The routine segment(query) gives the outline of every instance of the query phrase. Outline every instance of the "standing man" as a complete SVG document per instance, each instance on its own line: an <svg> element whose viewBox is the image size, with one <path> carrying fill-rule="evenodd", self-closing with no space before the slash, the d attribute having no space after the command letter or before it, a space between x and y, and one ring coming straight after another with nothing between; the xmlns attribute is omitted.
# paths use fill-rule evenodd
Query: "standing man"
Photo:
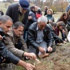
<svg viewBox="0 0 70 70"><path fill-rule="evenodd" d="M38 18L38 21L34 23L29 27L28 34L28 38L29 44L28 42L29 46L29 51L35 53L37 55L36 51L37 53L39 51L38 55L42 55L40 54L44 55L42 56L46 55L47 50L48 52L52 52L53 51L52 44L52 36L50 32L50 29L47 25L47 18L44 16L40 16L42 17Z"/></svg>
<svg viewBox="0 0 70 70"><path fill-rule="evenodd" d="M7 10L6 15L10 16L12 18L13 22L14 23L18 21L22 22L25 26L25 29L28 27L26 26L27 24L29 11L29 4L28 0L19 0L19 3L10 5ZM26 30L24 32L24 38L26 41L25 37L26 39Z"/></svg>
<svg viewBox="0 0 70 70"><path fill-rule="evenodd" d="M29 2L26 0L19 0L19 3L10 5L7 10L6 15L10 16L12 18L13 22L14 23L18 21L22 22L24 24L28 23L27 22L29 11Z"/></svg>

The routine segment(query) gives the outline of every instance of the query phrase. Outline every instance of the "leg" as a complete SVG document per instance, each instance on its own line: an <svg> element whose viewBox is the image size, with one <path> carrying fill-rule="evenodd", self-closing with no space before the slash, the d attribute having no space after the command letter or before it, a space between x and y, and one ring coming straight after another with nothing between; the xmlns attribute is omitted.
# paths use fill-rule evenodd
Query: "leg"
<svg viewBox="0 0 70 70"><path fill-rule="evenodd" d="M32 52L36 54L36 50L33 46L29 46L29 52Z"/></svg>
<svg viewBox="0 0 70 70"><path fill-rule="evenodd" d="M46 53L47 47L47 43L44 41L39 44L43 49L44 47L44 49ZM38 53L41 54L41 52Z"/></svg>

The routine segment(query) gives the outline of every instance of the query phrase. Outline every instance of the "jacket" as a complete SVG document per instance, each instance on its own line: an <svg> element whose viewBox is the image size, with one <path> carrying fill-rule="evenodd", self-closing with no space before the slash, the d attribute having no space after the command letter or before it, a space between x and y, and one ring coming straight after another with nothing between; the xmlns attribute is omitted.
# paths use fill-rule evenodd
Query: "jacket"
<svg viewBox="0 0 70 70"><path fill-rule="evenodd" d="M5 59L4 63L11 63L11 62L15 64L17 64L18 63L20 59L10 52L7 48L3 40L0 40L0 64L4 62L1 62ZM0 35L5 37L5 35L2 29L0 27Z"/></svg>
<svg viewBox="0 0 70 70"><path fill-rule="evenodd" d="M14 34L11 32L11 33L8 33L8 35L6 35L6 38L5 38L6 40L4 40L5 44L10 52L11 51L12 53L21 58L23 55L24 54L24 51L15 47L15 45L17 43L17 40L19 40L20 39L21 43L22 43L22 47L25 51L27 51L27 46L26 43L24 42L24 39L21 37L20 38L16 38L16 36L14 36ZM12 34L11 33L12 33ZM20 47L21 47L21 46Z"/></svg>
<svg viewBox="0 0 70 70"><path fill-rule="evenodd" d="M29 27L32 23L37 21L35 14L31 11L30 11L28 16L31 16L33 18L27 21L29 22L27 23L25 28L26 28L27 31Z"/></svg>
<svg viewBox="0 0 70 70"><path fill-rule="evenodd" d="M15 4L13 4L9 6L6 12L6 15L10 16L12 18L13 22L14 23L18 21L19 19L19 14L21 14L19 10L19 4L17 3ZM25 25L27 23L29 11L27 11L24 15L24 17L22 21L23 24Z"/></svg>
<svg viewBox="0 0 70 70"><path fill-rule="evenodd" d="M28 44L33 46L34 48L38 49L39 45L36 43L37 35L37 29L36 31L37 26L37 22L34 23L29 27L28 32L28 41L29 43ZM44 36L43 40L49 45L47 46L52 46L52 36L50 30L50 28L46 25L45 29L43 31Z"/></svg>

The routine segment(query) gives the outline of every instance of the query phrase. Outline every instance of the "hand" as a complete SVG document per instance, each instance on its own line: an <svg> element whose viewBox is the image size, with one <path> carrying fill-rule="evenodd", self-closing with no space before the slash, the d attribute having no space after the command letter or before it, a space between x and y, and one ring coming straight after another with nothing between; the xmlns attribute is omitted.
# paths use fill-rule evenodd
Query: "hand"
<svg viewBox="0 0 70 70"><path fill-rule="evenodd" d="M32 16L28 16L28 20L31 20L32 18Z"/></svg>
<svg viewBox="0 0 70 70"><path fill-rule="evenodd" d="M63 41L64 44L66 44L66 41Z"/></svg>
<svg viewBox="0 0 70 70"><path fill-rule="evenodd" d="M3 38L0 34L0 40L4 39Z"/></svg>
<svg viewBox="0 0 70 70"><path fill-rule="evenodd" d="M26 67L25 65L26 70L35 70L35 66L31 65L33 64L27 63L26 62Z"/></svg>
<svg viewBox="0 0 70 70"><path fill-rule="evenodd" d="M48 52L52 52L53 48L52 50L52 47L49 46L48 48Z"/></svg>
<svg viewBox="0 0 70 70"><path fill-rule="evenodd" d="M44 48L40 47L39 46L39 51L43 54L45 54L45 52Z"/></svg>
<svg viewBox="0 0 70 70"><path fill-rule="evenodd" d="M31 58L36 59L36 55L33 53L29 53L25 52L24 55L25 56Z"/></svg>
<svg viewBox="0 0 70 70"><path fill-rule="evenodd" d="M62 32L65 34L66 34L66 32L63 28Z"/></svg>

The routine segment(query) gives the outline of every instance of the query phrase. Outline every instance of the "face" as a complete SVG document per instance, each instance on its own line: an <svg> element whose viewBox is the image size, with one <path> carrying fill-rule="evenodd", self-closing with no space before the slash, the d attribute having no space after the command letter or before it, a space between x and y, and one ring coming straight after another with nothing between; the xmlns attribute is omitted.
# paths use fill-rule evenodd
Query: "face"
<svg viewBox="0 0 70 70"><path fill-rule="evenodd" d="M15 35L19 37L23 35L24 28L21 26L20 26L16 29L14 29L14 31Z"/></svg>
<svg viewBox="0 0 70 70"><path fill-rule="evenodd" d="M65 14L64 19L67 19L67 15L66 16Z"/></svg>
<svg viewBox="0 0 70 70"><path fill-rule="evenodd" d="M27 11L28 10L24 9L20 6L20 9L21 13L26 13Z"/></svg>
<svg viewBox="0 0 70 70"><path fill-rule="evenodd" d="M38 23L38 26L40 30L43 30L45 28L46 24L45 22L42 22Z"/></svg>
<svg viewBox="0 0 70 70"><path fill-rule="evenodd" d="M51 15L53 13L49 10L48 9L47 14Z"/></svg>
<svg viewBox="0 0 70 70"><path fill-rule="evenodd" d="M0 23L0 26L3 30L6 35L8 31L9 32L13 24L9 19L6 23Z"/></svg>

